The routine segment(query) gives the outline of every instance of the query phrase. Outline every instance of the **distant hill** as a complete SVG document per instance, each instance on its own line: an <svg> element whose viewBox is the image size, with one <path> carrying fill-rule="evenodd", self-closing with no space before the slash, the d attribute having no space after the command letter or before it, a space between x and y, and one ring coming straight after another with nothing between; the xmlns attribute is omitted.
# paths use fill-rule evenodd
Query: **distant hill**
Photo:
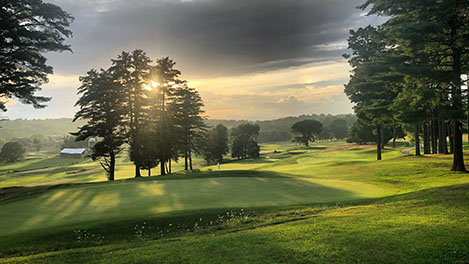
<svg viewBox="0 0 469 264"><path fill-rule="evenodd" d="M81 126L86 122L82 121L72 122L72 118L62 118L60 119L43 119L45 120L38 119L30 120L20 119L5 121L0 122L0 139L7 141L20 137L29 138L34 135L50 136L63 137L71 132L75 132L79 126Z"/></svg>
<svg viewBox="0 0 469 264"><path fill-rule="evenodd" d="M59 119L31 120L20 119L0 122L0 140L7 141L20 137L29 138L34 135L40 135L48 137L53 136L60 138L72 132L77 131L77 128L86 122L82 121L72 122L72 118L63 118ZM307 119L312 119L320 121L325 126L329 125L334 119L340 118L346 120L349 126L355 122L356 118L354 115L316 115L304 115L296 117L288 117L274 120L264 121L230 120L217 120L211 119L206 121L209 126L213 127L218 124L222 124L230 128L246 123L253 123L257 124L261 127L259 138L259 142L266 142L290 140L292 136L290 127L295 123Z"/></svg>
<svg viewBox="0 0 469 264"><path fill-rule="evenodd" d="M248 123L252 123L260 125L260 133L258 139L260 143L280 141L288 141L292 139L291 127L294 123L308 119L320 121L323 125L323 126L327 126L332 123L336 119L344 119L347 123L348 127L354 124L356 120L355 116L351 114L333 115L327 114L329 115L321 114L319 115L315 114L310 115L303 115L296 117L288 117L279 119L264 121L231 120L207 120L207 124L210 126L215 126L218 124L222 124L229 128L232 128L241 124Z"/></svg>

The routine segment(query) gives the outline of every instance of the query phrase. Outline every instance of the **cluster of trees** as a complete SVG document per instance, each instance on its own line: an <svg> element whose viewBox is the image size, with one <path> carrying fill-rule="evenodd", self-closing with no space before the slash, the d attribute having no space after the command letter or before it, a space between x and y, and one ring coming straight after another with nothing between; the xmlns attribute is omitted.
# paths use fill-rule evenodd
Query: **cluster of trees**
<svg viewBox="0 0 469 264"><path fill-rule="evenodd" d="M309 142L313 143L317 140L318 136L321 132L323 127L321 123L319 121L313 120L306 120L295 123L291 128L294 133L300 134L300 136L294 137L293 141L304 145L307 147L309 146Z"/></svg>
<svg viewBox="0 0 469 264"><path fill-rule="evenodd" d="M231 156L238 159L255 158L259 158L260 148L257 142L257 138L259 134L260 128L258 125L247 123L249 124L243 124L233 129L231 134L232 142L232 152Z"/></svg>
<svg viewBox="0 0 469 264"><path fill-rule="evenodd" d="M365 123L361 120L359 120L352 126L351 126L348 133L349 133L347 140L348 143L367 144L372 142L376 142L376 137L374 127L369 124ZM395 148L397 139L406 138L406 133L402 128L398 126L383 126L381 133L381 139L380 141L381 145L381 149L384 149L384 146L388 144L392 139L392 147Z"/></svg>
<svg viewBox="0 0 469 264"><path fill-rule="evenodd" d="M229 150L228 139L228 128L222 124L218 124L216 127L206 133L205 140L201 141L197 152L201 155L208 165L212 162L222 163L223 159L223 156L227 154Z"/></svg>
<svg viewBox="0 0 469 264"><path fill-rule="evenodd" d="M200 141L200 145L198 148L198 152L204 159L208 165L213 162L222 163L224 155L227 155L231 148L231 157L239 159L254 158L258 158L260 154L260 148L258 144L257 138L259 134L260 128L257 124L243 123L231 129L231 132L224 124L219 124L205 135L205 137Z"/></svg>
<svg viewBox="0 0 469 264"><path fill-rule="evenodd" d="M466 117L468 100L464 86L464 74L469 72L469 15L469 2L460 0L368 0L359 8L370 9L369 13L384 16L389 18L385 23L376 27L370 26L351 31L348 41L352 54L346 56L353 69L350 81L345 88L346 94L355 105L355 111L361 125L375 128L377 147L377 159L381 160L381 150L386 129L401 128L413 131L416 145L416 154L420 156L420 137L423 137L424 153L454 153L452 171L466 171L463 156L462 122ZM450 140L450 150L447 149L447 135Z"/></svg>
<svg viewBox="0 0 469 264"><path fill-rule="evenodd" d="M351 114L343 115L338 115L312 114L310 115L304 115L293 117L289 117L272 120L261 121L257 121L253 123L260 126L260 130L256 140L261 143L287 141L291 141L295 136L291 129L292 125L303 120L315 120L323 124L323 128L318 136L318 140L325 140L342 139L347 137L348 128L354 124L356 120L356 116ZM249 122L245 120L206 120L206 123L210 126L214 126L217 124L222 124L230 129Z"/></svg>
<svg viewBox="0 0 469 264"><path fill-rule="evenodd" d="M81 97L75 104L81 108L76 114L74 120L82 119L88 121L74 134L79 141L94 136L97 140L93 147L91 157L95 159L101 159L101 165L107 171L110 181L114 179L116 156L122 149L124 143L129 146L129 155L135 166L135 177L140 177L140 170L145 169L149 171L156 166L160 166L161 176L171 172L171 162L176 161L182 156L185 160L185 170L192 167L192 155L195 151L197 142L201 140L206 128L203 117L202 101L197 91L187 85L186 81L179 79L180 71L174 68L175 62L169 58L158 59L154 65L150 58L141 50L136 50L132 52L123 52L116 59L112 60L112 65L109 69L91 70L84 76L79 78L82 83L77 92Z"/></svg>

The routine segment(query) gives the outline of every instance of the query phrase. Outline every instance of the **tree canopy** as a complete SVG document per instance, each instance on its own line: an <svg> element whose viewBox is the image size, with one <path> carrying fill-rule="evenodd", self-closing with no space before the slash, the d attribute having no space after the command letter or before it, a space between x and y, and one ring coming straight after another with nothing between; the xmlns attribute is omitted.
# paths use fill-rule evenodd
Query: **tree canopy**
<svg viewBox="0 0 469 264"><path fill-rule="evenodd" d="M49 81L46 75L54 73L52 67L46 64L45 52L52 52L71 51L71 47L63 42L73 35L69 28L73 18L70 14L64 11L58 6L38 0L22 0L8 1L2 0L0 4L0 110L7 111L6 102L10 99L14 98L25 104L31 104L36 108L43 108L50 98L34 94L41 90L41 86Z"/></svg>
<svg viewBox="0 0 469 264"><path fill-rule="evenodd" d="M7 162L15 162L23 160L26 151L25 147L21 144L17 142L9 142L5 144L4 144L1 150L0 155L0 161Z"/></svg>
<svg viewBox="0 0 469 264"><path fill-rule="evenodd" d="M319 121L313 120L304 120L293 124L291 128L294 133L300 134L300 136L295 137L293 141L296 142L300 143L306 146L307 147L309 146L309 142L315 142L319 134L322 130L323 126Z"/></svg>

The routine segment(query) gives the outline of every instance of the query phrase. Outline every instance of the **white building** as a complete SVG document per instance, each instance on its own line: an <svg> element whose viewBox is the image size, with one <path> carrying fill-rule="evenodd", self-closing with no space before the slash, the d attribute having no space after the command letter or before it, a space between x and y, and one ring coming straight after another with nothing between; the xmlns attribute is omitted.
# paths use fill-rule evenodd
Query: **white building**
<svg viewBox="0 0 469 264"><path fill-rule="evenodd" d="M61 150L60 155L61 158L74 158L78 159L80 158L82 159L87 157L89 153L87 149L85 148L65 148Z"/></svg>

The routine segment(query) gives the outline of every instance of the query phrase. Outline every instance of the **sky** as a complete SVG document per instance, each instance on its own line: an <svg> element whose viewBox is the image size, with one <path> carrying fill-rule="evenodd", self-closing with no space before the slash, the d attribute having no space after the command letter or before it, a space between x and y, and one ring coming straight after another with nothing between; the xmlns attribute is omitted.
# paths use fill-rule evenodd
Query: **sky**
<svg viewBox="0 0 469 264"><path fill-rule="evenodd" d="M355 8L365 0L45 0L61 7L76 18L72 25L73 37L66 42L72 46L73 52L47 53L48 62L54 69L54 74L49 76L50 81L39 94L53 97L46 109L37 109L10 101L6 115L10 119L22 118L33 119L72 117L77 110L74 105L78 97L76 91L80 84L78 78L92 68L107 68L120 52L142 49L155 61L159 58L168 56L177 62L176 66L182 73L182 78L188 80L191 86L198 90L205 104L206 117L213 119L226 119L265 120L305 114L345 114L353 112L352 106L343 91L350 74L350 69L342 54L349 53L346 43L350 29L382 22L380 18L365 16L365 11Z"/></svg>

